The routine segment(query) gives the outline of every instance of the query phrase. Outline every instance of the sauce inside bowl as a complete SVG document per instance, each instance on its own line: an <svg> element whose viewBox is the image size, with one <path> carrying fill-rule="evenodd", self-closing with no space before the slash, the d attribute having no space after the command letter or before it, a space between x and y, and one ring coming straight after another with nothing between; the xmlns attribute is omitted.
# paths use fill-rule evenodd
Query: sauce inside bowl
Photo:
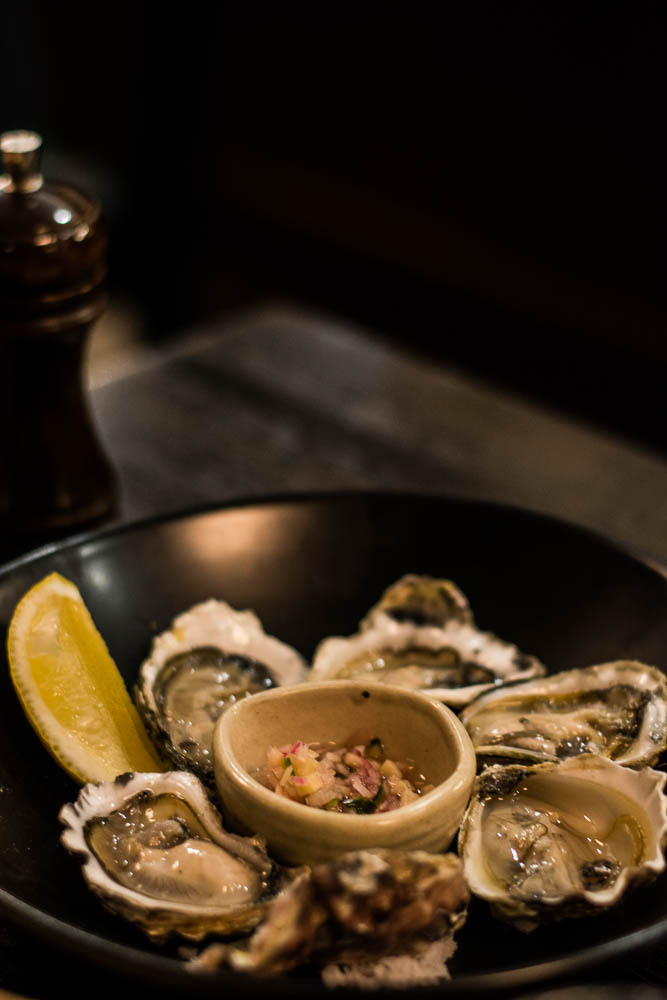
<svg viewBox="0 0 667 1000"><path fill-rule="evenodd" d="M366 814L388 812L414 801L434 788L419 771L413 761L396 761L389 758L379 737L374 737L367 743L349 747L328 743L308 743L299 740L282 746L269 748L265 765L256 778L278 795L312 807L340 813Z"/></svg>

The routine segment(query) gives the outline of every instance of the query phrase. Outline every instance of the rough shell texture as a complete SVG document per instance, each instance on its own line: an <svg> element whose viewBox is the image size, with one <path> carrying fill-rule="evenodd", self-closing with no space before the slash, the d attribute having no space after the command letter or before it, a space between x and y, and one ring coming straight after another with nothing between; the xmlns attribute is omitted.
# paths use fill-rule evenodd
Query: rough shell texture
<svg viewBox="0 0 667 1000"><path fill-rule="evenodd" d="M267 856L260 838L242 838L226 832L199 779L185 771L155 774L126 774L111 782L85 785L75 803L63 806L59 818L65 828L60 838L66 848L80 859L85 880L109 909L140 925L151 938L163 939L173 932L195 941L212 932L224 934L250 930L261 920L281 878L281 871Z"/></svg>
<svg viewBox="0 0 667 1000"><path fill-rule="evenodd" d="M333 958L347 963L405 951L410 943L441 938L459 928L466 919L468 896L460 860L454 854L438 855L416 852L374 850L347 853L334 861L319 865L299 876L274 902L267 920L254 934L247 949L216 947L201 956L198 964L208 967L226 963L238 970L264 975L280 973L311 959L325 961Z"/></svg>
<svg viewBox="0 0 667 1000"><path fill-rule="evenodd" d="M484 693L464 710L461 716L479 756L522 760L530 762L555 761L583 753L597 753L623 764L633 766L654 764L667 744L667 677L657 669L635 661L617 661L581 669L568 671Z"/></svg>
<svg viewBox="0 0 667 1000"><path fill-rule="evenodd" d="M594 755L582 755L557 764L490 766L478 778L458 838L469 890L490 903L496 915L527 932L543 921L600 912L616 904L630 887L652 879L665 868L663 850L667 837L667 799L663 791L666 775L646 767L638 772Z"/></svg>

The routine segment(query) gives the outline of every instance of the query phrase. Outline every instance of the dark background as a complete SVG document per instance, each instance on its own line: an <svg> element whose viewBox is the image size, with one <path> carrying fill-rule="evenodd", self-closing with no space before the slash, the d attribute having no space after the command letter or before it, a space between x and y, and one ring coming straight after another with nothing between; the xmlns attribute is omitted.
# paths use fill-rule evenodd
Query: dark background
<svg viewBox="0 0 667 1000"><path fill-rule="evenodd" d="M102 198L112 229L111 291L135 301L145 318L148 336L158 339L247 304L279 299L302 302L351 318L430 358L448 361L662 449L667 445L663 390L667 365L665 281L664 22L661 4L542 5L530 3L449 6L420 4L245 5L242 12L190 3L177 6L51 4L21 3L6 14L0 52L4 69L2 128L36 128L46 139L45 172L69 176Z"/></svg>

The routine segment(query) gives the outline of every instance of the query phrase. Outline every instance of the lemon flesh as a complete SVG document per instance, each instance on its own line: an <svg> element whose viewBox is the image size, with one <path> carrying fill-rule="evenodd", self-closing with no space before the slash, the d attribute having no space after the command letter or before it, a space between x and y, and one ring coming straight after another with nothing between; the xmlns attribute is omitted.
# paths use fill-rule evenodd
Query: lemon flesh
<svg viewBox="0 0 667 1000"><path fill-rule="evenodd" d="M164 770L153 749L121 676L75 585L57 573L52 573L33 586L18 603L9 626L7 645L12 681L27 717L47 749L71 776L81 782L110 780L127 771L155 772Z"/></svg>

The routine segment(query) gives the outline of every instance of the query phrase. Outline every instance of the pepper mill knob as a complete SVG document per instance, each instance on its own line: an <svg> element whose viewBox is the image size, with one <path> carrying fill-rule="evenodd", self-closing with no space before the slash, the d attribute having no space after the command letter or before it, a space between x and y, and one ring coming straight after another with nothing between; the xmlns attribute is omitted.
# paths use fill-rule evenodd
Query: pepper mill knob
<svg viewBox="0 0 667 1000"><path fill-rule="evenodd" d="M0 150L4 167L6 172L0 178L0 191L27 193L38 191L43 186L43 179L40 170L42 139L36 132L25 130L7 131L0 136Z"/></svg>
<svg viewBox="0 0 667 1000"><path fill-rule="evenodd" d="M92 325L105 308L107 229L99 204L71 185L43 178L40 171L41 136L34 132L22 130L0 134L0 152L5 172L0 179L0 555L8 555L8 539L14 550L10 554L99 523L115 513L117 494L115 476L101 448L89 412L83 386L83 361L86 342Z"/></svg>

